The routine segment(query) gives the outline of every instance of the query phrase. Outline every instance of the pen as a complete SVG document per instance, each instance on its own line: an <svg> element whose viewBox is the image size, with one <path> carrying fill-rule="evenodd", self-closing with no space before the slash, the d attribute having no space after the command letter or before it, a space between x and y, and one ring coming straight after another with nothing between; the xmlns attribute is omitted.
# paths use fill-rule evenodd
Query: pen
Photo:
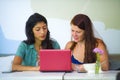
<svg viewBox="0 0 120 80"><path fill-rule="evenodd" d="M1 73L10 73L17 72L21 72L23 71L18 71L14 70L16 71L4 71Z"/></svg>

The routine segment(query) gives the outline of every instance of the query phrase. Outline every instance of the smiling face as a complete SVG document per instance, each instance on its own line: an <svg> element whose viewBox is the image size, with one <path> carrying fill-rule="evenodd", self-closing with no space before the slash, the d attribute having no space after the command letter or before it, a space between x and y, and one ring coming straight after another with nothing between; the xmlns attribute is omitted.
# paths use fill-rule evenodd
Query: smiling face
<svg viewBox="0 0 120 80"><path fill-rule="evenodd" d="M39 22L34 26L33 31L35 39L36 40L42 41L46 39L47 31L48 31L47 26L44 22Z"/></svg>
<svg viewBox="0 0 120 80"><path fill-rule="evenodd" d="M75 42L79 42L84 40L84 30L81 29L75 25L71 24L71 30L72 38L73 38Z"/></svg>

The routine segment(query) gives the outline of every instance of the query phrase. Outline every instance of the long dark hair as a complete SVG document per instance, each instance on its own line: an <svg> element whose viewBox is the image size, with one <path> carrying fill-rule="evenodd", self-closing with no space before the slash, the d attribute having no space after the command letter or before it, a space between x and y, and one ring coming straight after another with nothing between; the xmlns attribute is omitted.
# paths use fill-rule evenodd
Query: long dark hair
<svg viewBox="0 0 120 80"><path fill-rule="evenodd" d="M98 44L97 40L94 36L94 35L92 27L92 23L90 19L87 15L81 14L77 14L76 17L75 15L71 21L71 24L78 26L79 28L85 31L84 37L85 35L84 39L85 37L85 55L84 62L87 63L92 63L96 61L96 56L94 52L93 54L93 50ZM71 47L71 50L73 50L76 44L75 41Z"/></svg>
<svg viewBox="0 0 120 80"><path fill-rule="evenodd" d="M42 15L38 13L34 13L34 14L30 16L26 23L25 31L27 39L28 40L24 40L25 43L29 45L32 44L36 43L35 42L35 38L32 30L35 25L39 22L44 22L48 27L47 20L43 15ZM42 48L51 49L53 49L52 42L52 40L50 40L50 33L48 29L46 38L42 43Z"/></svg>

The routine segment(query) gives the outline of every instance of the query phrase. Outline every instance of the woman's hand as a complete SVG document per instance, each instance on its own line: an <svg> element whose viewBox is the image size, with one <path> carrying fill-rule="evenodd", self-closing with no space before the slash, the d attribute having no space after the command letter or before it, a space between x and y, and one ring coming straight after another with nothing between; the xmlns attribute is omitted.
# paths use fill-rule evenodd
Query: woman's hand
<svg viewBox="0 0 120 80"><path fill-rule="evenodd" d="M76 64L72 64L72 68L74 71L81 72L85 72L87 70L85 70L83 65L81 64L82 65Z"/></svg>
<svg viewBox="0 0 120 80"><path fill-rule="evenodd" d="M35 71L39 71L40 70L40 66L36 66L35 69Z"/></svg>

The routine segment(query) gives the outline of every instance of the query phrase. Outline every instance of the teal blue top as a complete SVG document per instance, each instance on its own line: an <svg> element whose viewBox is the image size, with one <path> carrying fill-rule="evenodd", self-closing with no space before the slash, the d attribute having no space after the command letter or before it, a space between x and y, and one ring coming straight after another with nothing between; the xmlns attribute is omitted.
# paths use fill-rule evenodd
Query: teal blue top
<svg viewBox="0 0 120 80"><path fill-rule="evenodd" d="M36 66L37 58L38 55L36 50L35 49L34 44L29 45L24 42L20 42L22 43L20 44L16 53L16 56L18 56L22 58L22 65L29 66ZM52 41L53 48L56 49L60 49L60 47L57 41Z"/></svg>

